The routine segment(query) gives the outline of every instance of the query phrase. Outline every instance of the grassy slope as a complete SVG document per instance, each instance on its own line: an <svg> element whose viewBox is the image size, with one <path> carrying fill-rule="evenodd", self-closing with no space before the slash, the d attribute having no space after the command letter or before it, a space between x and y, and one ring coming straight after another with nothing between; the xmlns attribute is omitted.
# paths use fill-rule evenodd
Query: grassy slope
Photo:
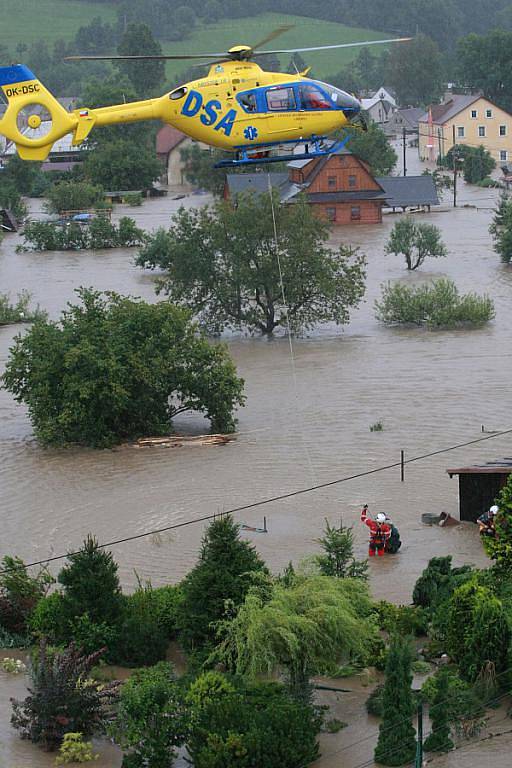
<svg viewBox="0 0 512 768"><path fill-rule="evenodd" d="M0 44L6 45L12 53L18 43L30 43L37 40L43 40L50 44L60 38L68 40L74 37L79 27L88 24L93 18L98 16L107 21L112 21L116 19L115 7L108 4L88 2L79 2L75 0L0 0Z"/></svg>
<svg viewBox="0 0 512 768"><path fill-rule="evenodd" d="M223 20L215 24L198 27L189 38L182 42L164 43L164 52L170 54L223 51L237 44L254 44L279 25L284 24L293 24L294 28L264 47L271 49L305 47L359 41L381 39L389 36L372 30L351 27L327 21L323 21L297 16L267 13L246 19ZM306 62L313 67L313 74L319 78L338 72L342 66L349 62L358 54L359 48L301 54ZM182 72L187 66L187 62L170 62L167 69L169 76ZM282 67L287 68L291 56L287 54L280 57ZM376 50L382 50L381 45Z"/></svg>

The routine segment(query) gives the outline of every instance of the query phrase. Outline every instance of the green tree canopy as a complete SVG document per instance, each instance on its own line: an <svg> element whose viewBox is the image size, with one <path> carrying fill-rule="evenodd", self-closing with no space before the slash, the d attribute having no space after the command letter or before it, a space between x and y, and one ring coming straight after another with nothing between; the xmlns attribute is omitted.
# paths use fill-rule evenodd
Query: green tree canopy
<svg viewBox="0 0 512 768"><path fill-rule="evenodd" d="M508 264L512 261L512 200L505 195L500 198L490 229L494 242L494 249L499 255L503 263Z"/></svg>
<svg viewBox="0 0 512 768"><path fill-rule="evenodd" d="M84 165L84 171L90 182L109 190L147 190L162 173L162 167L154 151L144 146L125 139L118 139L110 143L103 143L88 153Z"/></svg>
<svg viewBox="0 0 512 768"><path fill-rule="evenodd" d="M495 561L497 571L508 576L512 576L512 475L509 475L506 485L502 489L496 502L499 508L495 521L496 537L485 537L484 544L487 554Z"/></svg>
<svg viewBox="0 0 512 768"><path fill-rule="evenodd" d="M273 199L278 241L276 246L271 196L250 194L237 197L235 206L229 202L220 202L213 206L194 210L181 209L173 220L169 231L159 230L150 238L137 259L139 266L164 269L167 274L159 283L159 289L167 293L173 301L190 308L207 328L219 332L225 327L246 327L250 330L271 334L278 326L287 327L287 317L292 331L298 332L322 322L333 321L339 324L348 322L350 308L357 306L364 293L364 258L349 246L341 246L336 252L325 246L330 232L328 225L318 219L305 200L301 199L292 205L280 204L275 194ZM283 302L283 288L287 306ZM280 266L283 280L281 285Z"/></svg>
<svg viewBox="0 0 512 768"><path fill-rule="evenodd" d="M82 104L90 108L95 108L120 104L137 100L137 93L127 76L116 72L116 76L112 75L106 78L90 80L85 84L81 99ZM95 127L88 138L87 146L93 148L105 144L110 144L121 139L128 139L146 147L148 138L148 128L151 127L150 134L155 132L154 127L161 125L155 121L142 121L131 124L123 124Z"/></svg>
<svg viewBox="0 0 512 768"><path fill-rule="evenodd" d="M395 223L385 248L385 254L401 255L405 257L406 265L408 270L414 270L421 266L427 257L435 258L447 256L447 250L441 239L441 232L436 226L429 224L418 224L412 219L405 217Z"/></svg>
<svg viewBox="0 0 512 768"><path fill-rule="evenodd" d="M414 758L416 749L415 731L412 724L412 717L414 709L411 689L412 679L411 665L412 657L409 639L394 638L389 649L386 666L386 676L382 698L382 708L383 716L379 731L379 737L375 752L375 761L386 766L399 766L410 764Z"/></svg>
<svg viewBox="0 0 512 768"><path fill-rule="evenodd" d="M164 62L159 60L152 61L122 61L116 62L116 68L130 80L138 96L143 99L159 93L165 78L165 69ZM117 48L117 53L121 56L144 55L162 55L161 44L154 38L150 29L146 24L138 23L130 23L127 28Z"/></svg>
<svg viewBox="0 0 512 768"><path fill-rule="evenodd" d="M351 152L369 165L371 172L375 175L387 175L391 173L397 161L397 156L394 150L390 144L383 130L375 122L369 121L367 132L359 131L355 132L348 145Z"/></svg>
<svg viewBox="0 0 512 768"><path fill-rule="evenodd" d="M506 31L502 29L496 29L484 35L471 34L459 40L457 47L457 61L459 80L462 85L470 87L475 90L481 90L486 97L507 111L512 111L512 31Z"/></svg>
<svg viewBox="0 0 512 768"><path fill-rule="evenodd" d="M284 668L288 674L290 689L295 696L303 699L308 693L309 676L323 672L329 666L354 654L364 654L367 646L375 636L376 627L371 616L371 604L366 585L360 580L331 578L326 576L303 577L297 576L289 587L279 582L275 582L269 597L256 587L250 591L234 619L225 621L222 628L224 637L215 654L234 672L254 678L260 674L271 674Z"/></svg>
<svg viewBox="0 0 512 768"><path fill-rule="evenodd" d="M194 410L204 413L210 420L213 430L228 431L234 428L234 408L243 403L243 381L239 378L224 346L209 344L185 311L166 302L152 304L111 293L103 294L83 288L77 291L81 304L70 305L58 322L37 322L25 336L16 338L3 378L3 384L18 401L26 403L37 437L45 444L76 443L98 447L149 434L165 434L169 432L172 418L180 412Z"/></svg>
<svg viewBox="0 0 512 768"><path fill-rule="evenodd" d="M443 94L443 61L438 45L429 37L423 34L419 34L412 41L405 44L391 46L387 60L387 66L384 78L387 82L391 83L396 91L399 103L403 106L423 106L436 101Z"/></svg>
<svg viewBox="0 0 512 768"><path fill-rule="evenodd" d="M100 186L83 181L62 181L51 186L48 190L46 194L47 201L46 206L49 212L56 213L60 213L66 211L79 211L92 208L102 208L104 201L104 189Z"/></svg>
<svg viewBox="0 0 512 768"><path fill-rule="evenodd" d="M227 604L237 607L242 603L252 582L252 574L263 571L266 567L252 545L240 538L239 527L230 516L224 516L212 522L208 527L203 538L199 561L183 580L182 599L179 605L177 621L180 631L180 639L187 649L199 649L212 643L216 632L215 623L224 618Z"/></svg>

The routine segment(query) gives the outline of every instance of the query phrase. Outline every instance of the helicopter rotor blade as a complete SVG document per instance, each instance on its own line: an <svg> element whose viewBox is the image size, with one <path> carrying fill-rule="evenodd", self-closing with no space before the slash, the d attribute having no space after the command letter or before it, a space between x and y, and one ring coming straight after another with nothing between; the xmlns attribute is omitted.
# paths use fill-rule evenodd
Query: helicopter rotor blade
<svg viewBox="0 0 512 768"><path fill-rule="evenodd" d="M113 56L101 55L76 55L65 57L66 61L98 60L111 61L119 60L136 61L165 60L189 60L209 58L215 58L221 60L225 60L230 58L230 54L226 51L221 53L215 53L180 55L117 55Z"/></svg>
<svg viewBox="0 0 512 768"><path fill-rule="evenodd" d="M268 34L267 36L251 47L252 51L256 51L279 36L294 28L295 25L292 24L288 25L283 24L278 27Z"/></svg>
<svg viewBox="0 0 512 768"><path fill-rule="evenodd" d="M301 48L276 50L272 51L256 51L251 55L256 56L261 56L269 54L275 55L280 54L288 54L326 50L347 48L374 45L388 44L392 43L407 42L415 39L410 37L408 38L402 38L381 40L365 41L321 46Z"/></svg>

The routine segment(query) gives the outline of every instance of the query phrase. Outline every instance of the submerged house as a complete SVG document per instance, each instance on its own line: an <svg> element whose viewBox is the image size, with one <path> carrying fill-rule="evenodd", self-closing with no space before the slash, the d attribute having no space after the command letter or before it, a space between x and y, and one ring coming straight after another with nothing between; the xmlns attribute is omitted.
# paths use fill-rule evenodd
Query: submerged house
<svg viewBox="0 0 512 768"><path fill-rule="evenodd" d="M374 177L366 163L345 149L331 155L317 158L299 160L288 163L288 171L282 173L268 172L227 174L224 191L225 200L252 191L262 194L268 192L269 177L273 188L278 190L282 202L292 204L300 194L304 194L308 202L319 216L339 226L352 223L377 224L382 222L383 208L403 209L438 205L439 201L432 176L386 177Z"/></svg>

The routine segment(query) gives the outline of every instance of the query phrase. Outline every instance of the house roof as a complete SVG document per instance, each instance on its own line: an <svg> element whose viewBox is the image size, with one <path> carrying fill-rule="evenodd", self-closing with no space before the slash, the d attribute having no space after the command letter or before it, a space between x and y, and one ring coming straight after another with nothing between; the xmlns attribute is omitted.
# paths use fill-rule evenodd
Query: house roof
<svg viewBox="0 0 512 768"><path fill-rule="evenodd" d="M392 90L381 87L370 97L362 99L362 102L365 109L369 109L375 104L379 102L379 101L388 102L391 106L396 107L397 103Z"/></svg>
<svg viewBox="0 0 512 768"><path fill-rule="evenodd" d="M288 184L288 174L285 172L274 172L269 174L265 173L250 173L226 174L226 180L231 194L239 194L251 191L262 194L268 192L269 178L271 186L279 189Z"/></svg>
<svg viewBox="0 0 512 768"><path fill-rule="evenodd" d="M432 115L432 119L434 123L443 125L472 104L483 97L481 92L476 94L452 95L450 99L440 104L431 105ZM420 117L419 122L426 123L429 119L429 112L427 111Z"/></svg>
<svg viewBox="0 0 512 768"><path fill-rule="evenodd" d="M410 107L412 108L407 108L399 109L396 114L397 118L401 118L402 122L412 128L417 129L419 120L424 114L424 110L421 108Z"/></svg>
<svg viewBox="0 0 512 768"><path fill-rule="evenodd" d="M489 461L482 464L472 465L464 467L448 469L446 470L450 477L454 475L469 474L512 474L512 457L506 457L501 459L493 461Z"/></svg>
<svg viewBox="0 0 512 768"><path fill-rule="evenodd" d="M158 132L156 138L156 150L157 154L167 154L178 146L186 137L186 135L177 129L169 125L164 125Z"/></svg>
<svg viewBox="0 0 512 768"><path fill-rule="evenodd" d="M377 177L376 180L384 190L385 194L386 204L389 208L396 207L410 207L422 205L439 205L439 200L432 175L415 176L397 177L393 176L383 177Z"/></svg>

